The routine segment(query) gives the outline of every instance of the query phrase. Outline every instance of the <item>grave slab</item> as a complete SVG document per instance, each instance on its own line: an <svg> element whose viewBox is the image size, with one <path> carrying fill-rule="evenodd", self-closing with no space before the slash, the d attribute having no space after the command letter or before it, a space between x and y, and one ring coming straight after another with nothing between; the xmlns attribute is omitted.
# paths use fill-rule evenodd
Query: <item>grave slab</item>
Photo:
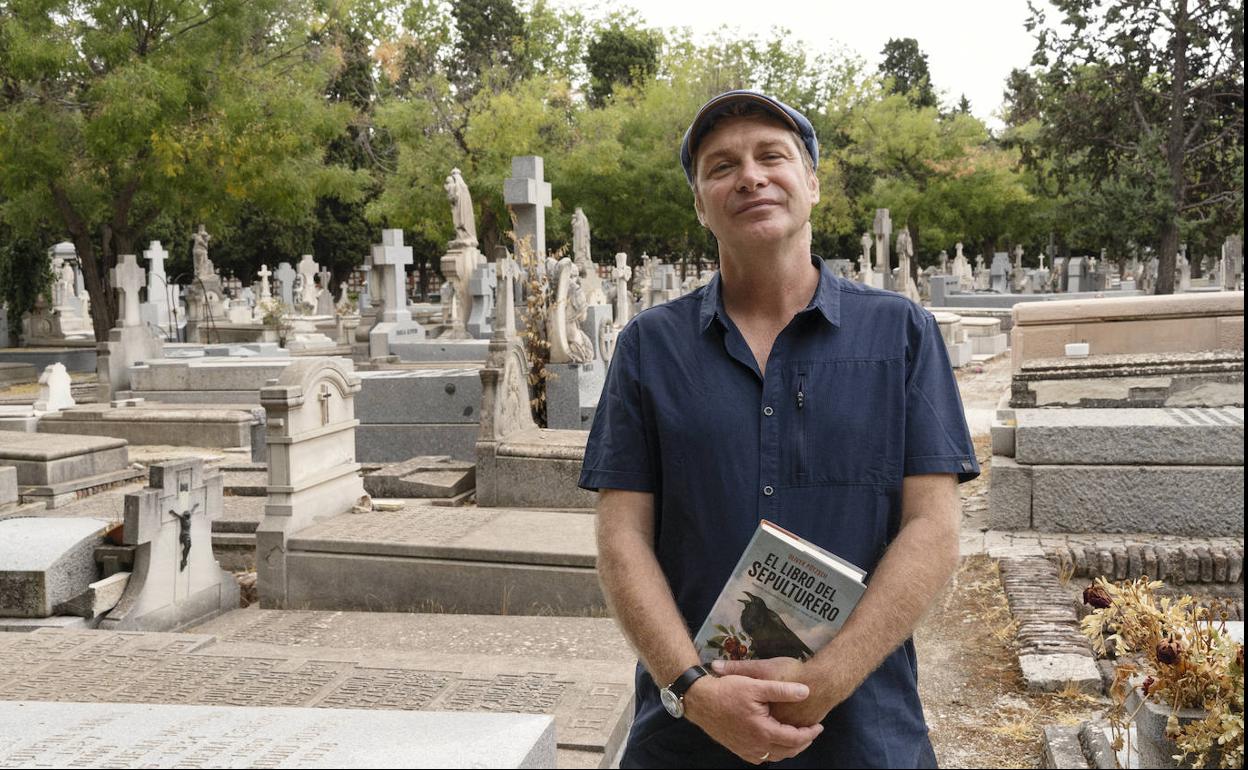
<svg viewBox="0 0 1248 770"><path fill-rule="evenodd" d="M1191 466L1033 465L1032 526L1043 531L1059 532L1154 533L1205 537L1244 536L1244 470L1242 466Z"/></svg>
<svg viewBox="0 0 1248 770"><path fill-rule="evenodd" d="M461 461L471 461L475 459L475 446L480 430L479 425L472 423L429 424L396 423L392 424L362 424L357 427L355 436L357 457L361 462L381 463L402 461L414 456L431 455L446 455Z"/></svg>
<svg viewBox="0 0 1248 770"><path fill-rule="evenodd" d="M463 618L466 632L479 631L492 642L483 644L470 633L452 634L445 654L434 644L449 626L440 617L427 629L424 616L276 612L271 614L248 609L226 615L204 626L215 634L134 633L53 631L0 635L0 700L158 703L239 707L317 707L323 709L370 709L373 715L399 710L546 714L555 718L559 766L606 766L626 735L632 712L633 656L620 650L622 639L611 640L613 620L585 618ZM354 627L370 643L382 634L392 635L384 648L321 646L322 641L341 641L352 635ZM580 647L583 638L593 640L587 648Z"/></svg>
<svg viewBox="0 0 1248 770"><path fill-rule="evenodd" d="M1018 657L1024 681L1029 692L1058 692L1072 686L1084 693L1093 695L1101 693L1101 678L1094 660L1086 656L1069 653L1060 654L1025 654Z"/></svg>
<svg viewBox="0 0 1248 770"><path fill-rule="evenodd" d="M445 612L500 614L582 614L602 611L605 606L594 568L596 555L593 517L578 513L467 507L448 509L423 501L409 501L403 510L343 514L301 530L290 537L287 570L289 608L389 611L418 611L432 609Z"/></svg>
<svg viewBox="0 0 1248 770"><path fill-rule="evenodd" d="M991 458L989 484L989 524L992 529L1003 530L1023 530L1032 527L1032 505L1033 487L1032 468L1018 464L1013 458L997 455Z"/></svg>
<svg viewBox="0 0 1248 770"><path fill-rule="evenodd" d="M41 435L35 438L25 434L0 432L0 462L16 467L18 483L24 486L59 484L123 469L128 466L127 442L118 438L72 435Z"/></svg>
<svg viewBox="0 0 1248 770"><path fill-rule="evenodd" d="M1198 351L1174 353L1092 355L1082 359L1052 358L1027 361L1013 375L1010 404L1018 408L1064 406L1087 408L1122 408L1197 407L1244 406L1244 360L1242 351Z"/></svg>
<svg viewBox="0 0 1248 770"><path fill-rule="evenodd" d="M45 703L0 701L0 723L12 728L14 738L0 745L0 763L7 767L71 766L76 767L165 767L210 766L233 768L264 767L292 768L473 767L539 768L555 766L554 720L546 716L515 714L464 714L400 711L380 712L357 709L253 708L143 704Z"/></svg>
<svg viewBox="0 0 1248 770"><path fill-rule="evenodd" d="M40 433L110 436L123 439L132 444L142 444L228 448L251 446L252 427L263 422L263 412L258 408L215 408L208 405L180 404L174 407L146 403L134 407L112 408L108 406L92 406L78 407L43 416L37 427Z"/></svg>
<svg viewBox="0 0 1248 770"><path fill-rule="evenodd" d="M18 383L24 383L35 382L39 375L32 364L20 362L6 362L0 361L0 386Z"/></svg>
<svg viewBox="0 0 1248 770"><path fill-rule="evenodd" d="M1082 409L1016 409L1015 456L1018 463L1033 465L1080 464L1085 465L1244 465L1243 408L1200 409L1133 409L1125 408L1107 409L1086 408Z"/></svg>
<svg viewBox="0 0 1248 770"><path fill-rule="evenodd" d="M475 483L475 466L471 463L453 460L448 456L427 456L413 458L408 461L387 465L364 476L364 488L373 498L447 498L454 497L472 488Z"/></svg>
<svg viewBox="0 0 1248 770"><path fill-rule="evenodd" d="M92 518L23 517L0 520L0 617L45 618L57 612L59 607L85 591L98 577L93 551L109 522Z"/></svg>
<svg viewBox="0 0 1248 770"><path fill-rule="evenodd" d="M377 424L478 424L480 420L481 382L478 367L445 367L447 368L359 372L362 388L355 398L356 415L362 425Z"/></svg>

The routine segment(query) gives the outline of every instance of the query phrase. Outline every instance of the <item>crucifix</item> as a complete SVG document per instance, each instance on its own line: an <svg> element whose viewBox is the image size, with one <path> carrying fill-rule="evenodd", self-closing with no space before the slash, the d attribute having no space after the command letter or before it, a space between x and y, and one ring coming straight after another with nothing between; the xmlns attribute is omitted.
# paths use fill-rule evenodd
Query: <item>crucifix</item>
<svg viewBox="0 0 1248 770"><path fill-rule="evenodd" d="M122 312L118 326L136 326L141 324L139 308L139 289L143 286L146 272L137 263L135 255L131 254L122 255L121 260L116 267L112 268L110 277L114 288L123 294Z"/></svg>
<svg viewBox="0 0 1248 770"><path fill-rule="evenodd" d="M329 402L332 396L328 383L321 382L320 391L317 397L320 402L322 425L327 425L329 421Z"/></svg>
<svg viewBox="0 0 1248 770"><path fill-rule="evenodd" d="M512 158L512 177L504 180L504 202L516 211L516 227L517 255L524 262L519 244L527 242L531 248L536 264L542 264L546 255L544 210L552 205L551 185L543 179L544 162L540 156L521 156Z"/></svg>

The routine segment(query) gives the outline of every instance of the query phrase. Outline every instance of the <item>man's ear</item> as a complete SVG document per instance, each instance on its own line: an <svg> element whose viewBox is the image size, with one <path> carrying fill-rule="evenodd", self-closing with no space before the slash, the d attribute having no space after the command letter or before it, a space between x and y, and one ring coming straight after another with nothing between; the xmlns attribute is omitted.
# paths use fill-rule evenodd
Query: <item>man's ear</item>
<svg viewBox="0 0 1248 770"><path fill-rule="evenodd" d="M708 227L705 219L703 203L695 183L693 190L694 196L694 204L695 210L699 223L704 227Z"/></svg>
<svg viewBox="0 0 1248 770"><path fill-rule="evenodd" d="M820 201L820 183L817 175L814 170L808 170L808 186L810 190L812 199L812 206Z"/></svg>

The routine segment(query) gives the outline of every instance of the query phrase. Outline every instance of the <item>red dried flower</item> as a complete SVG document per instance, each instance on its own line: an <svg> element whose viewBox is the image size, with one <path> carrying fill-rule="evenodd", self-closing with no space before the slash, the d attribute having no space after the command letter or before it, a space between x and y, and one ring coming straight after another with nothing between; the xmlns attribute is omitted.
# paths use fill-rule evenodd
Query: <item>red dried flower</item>
<svg viewBox="0 0 1248 770"><path fill-rule="evenodd" d="M1152 688L1155 684L1155 680L1152 676L1148 676L1144 681L1141 687L1143 692L1146 696L1150 694Z"/></svg>
<svg viewBox="0 0 1248 770"><path fill-rule="evenodd" d="M1168 665L1172 665L1178 662L1182 653L1182 648L1180 644L1173 640L1167 640L1158 644L1156 650L1156 657L1159 662Z"/></svg>
<svg viewBox="0 0 1248 770"><path fill-rule="evenodd" d="M1100 585L1094 583L1085 588L1083 595L1083 600L1085 604L1098 609L1109 608L1112 604L1112 600L1107 590Z"/></svg>

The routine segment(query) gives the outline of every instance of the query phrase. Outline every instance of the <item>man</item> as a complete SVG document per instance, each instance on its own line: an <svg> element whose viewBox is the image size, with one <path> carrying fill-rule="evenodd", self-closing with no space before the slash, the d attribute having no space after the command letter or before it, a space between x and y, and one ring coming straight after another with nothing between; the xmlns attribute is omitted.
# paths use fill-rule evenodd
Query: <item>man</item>
<svg viewBox="0 0 1248 770"><path fill-rule="evenodd" d="M721 271L705 288L639 314L620 334L586 450L581 486L598 490L598 571L614 615L639 653L636 716L621 766L719 767L782 761L785 767L919 767L935 765L917 693L915 656L910 634L958 564L958 482L979 474L943 342L932 315L903 297L839 279L811 251L810 211L819 198L817 142L809 120L785 104L756 92L734 91L715 97L697 112L680 150L699 220L717 236ZM835 639L804 664L793 659L716 663L715 675L704 675L692 640L755 529L764 517L868 570L868 590Z"/></svg>

